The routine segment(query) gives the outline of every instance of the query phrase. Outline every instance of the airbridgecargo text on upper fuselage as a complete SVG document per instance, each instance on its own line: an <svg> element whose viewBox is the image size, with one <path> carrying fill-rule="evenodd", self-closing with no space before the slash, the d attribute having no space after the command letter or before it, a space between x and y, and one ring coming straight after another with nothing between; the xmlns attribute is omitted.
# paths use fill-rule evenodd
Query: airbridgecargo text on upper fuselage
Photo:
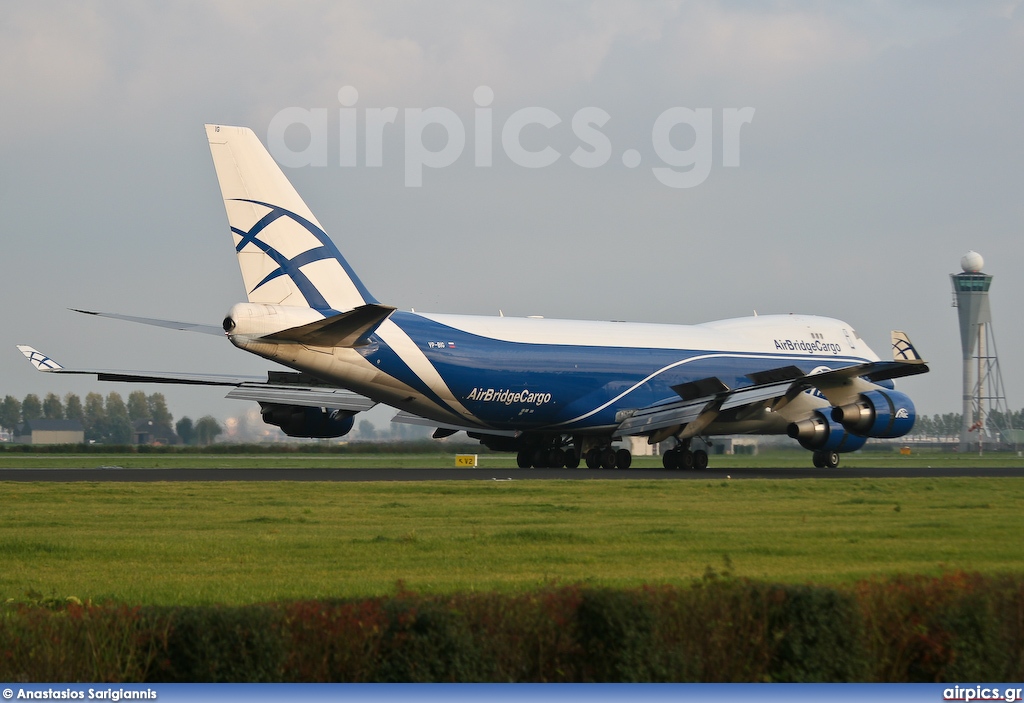
<svg viewBox="0 0 1024 703"><path fill-rule="evenodd" d="M800 351L813 354L818 353L830 353L834 355L841 353L842 349L840 345L835 343L830 343L819 340L807 341L803 340L779 339L775 339L775 348L779 351Z"/></svg>
<svg viewBox="0 0 1024 703"><path fill-rule="evenodd" d="M526 390L518 391L507 389L496 390L492 388L483 389L474 387L465 400L501 403L507 406L515 404L532 405L540 406L550 402L552 398L551 393L539 393Z"/></svg>

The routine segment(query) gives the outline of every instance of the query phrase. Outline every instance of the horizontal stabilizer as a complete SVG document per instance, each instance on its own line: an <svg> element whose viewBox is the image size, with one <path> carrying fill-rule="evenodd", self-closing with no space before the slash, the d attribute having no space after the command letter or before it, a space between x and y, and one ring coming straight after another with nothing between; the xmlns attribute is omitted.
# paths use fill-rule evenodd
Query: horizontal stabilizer
<svg viewBox="0 0 1024 703"><path fill-rule="evenodd" d="M225 332L221 326L199 323L182 322L117 314L76 309L71 309L72 311L93 316L115 319L161 327L175 330L196 332L218 336L223 336Z"/></svg>
<svg viewBox="0 0 1024 703"><path fill-rule="evenodd" d="M358 347L366 344L370 335L395 311L395 307L378 304L368 304L356 308L348 312L326 318L315 322L274 333L261 338L268 341L298 343L311 346L328 347Z"/></svg>

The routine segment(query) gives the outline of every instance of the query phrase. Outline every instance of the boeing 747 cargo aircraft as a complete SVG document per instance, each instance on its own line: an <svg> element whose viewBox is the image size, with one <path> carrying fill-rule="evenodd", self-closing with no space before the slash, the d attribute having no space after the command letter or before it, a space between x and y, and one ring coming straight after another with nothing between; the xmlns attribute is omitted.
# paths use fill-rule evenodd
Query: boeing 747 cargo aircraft
<svg viewBox="0 0 1024 703"><path fill-rule="evenodd" d="M837 467L840 453L860 449L869 438L895 438L910 432L916 415L910 398L894 389L892 379L928 371L905 333L892 332L892 360L880 360L847 322L818 316L766 315L687 326L406 312L378 301L369 291L250 128L208 125L206 131L248 300L230 308L220 327L104 313L91 314L225 336L236 347L288 368L259 378L168 373L68 369L29 346L19 347L40 372L89 373L103 380L231 386L228 397L259 402L264 420L293 437L337 438L351 431L354 415L381 402L398 410L395 420L434 427L438 439L462 431L494 450L517 452L520 467L630 467L631 453L612 444L627 436L643 436L651 443L671 442L662 459L667 469L706 468L708 453L691 447L692 439L737 434L787 434L813 453L816 467Z"/></svg>

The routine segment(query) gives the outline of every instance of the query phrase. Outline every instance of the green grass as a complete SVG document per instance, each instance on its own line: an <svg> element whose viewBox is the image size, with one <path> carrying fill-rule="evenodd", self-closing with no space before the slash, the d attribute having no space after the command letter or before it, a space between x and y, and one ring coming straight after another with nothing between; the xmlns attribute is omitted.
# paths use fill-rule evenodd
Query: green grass
<svg viewBox="0 0 1024 703"><path fill-rule="evenodd" d="M128 453L110 454L13 454L0 454L0 468L91 468L110 467L133 468L294 468L450 468L455 466L455 454L228 454L132 454ZM489 455L482 466L515 466L515 455Z"/></svg>
<svg viewBox="0 0 1024 703"><path fill-rule="evenodd" d="M439 452L433 453L331 453L244 454L142 453L81 454L0 452L0 468L95 468L109 466L128 468L454 468L456 452ZM883 451L861 452L841 455L841 467L860 468L902 468L1011 467L1024 467L1024 458L1014 453L960 454L925 450L915 452L909 456ZM755 456L711 456L709 465L715 469L762 468L811 468L811 453L798 449L765 451ZM510 453L478 454L480 468L516 468L516 456ZM661 457L636 456L633 462L634 468L661 468Z"/></svg>
<svg viewBox="0 0 1024 703"><path fill-rule="evenodd" d="M872 575L899 573L936 574L948 569L1024 572L1024 479L924 479L898 479L626 481L503 481L388 483L0 483L0 599L25 599L27 593L160 604L245 603L280 599L357 596L392 593L400 580L409 588L429 592L484 590L520 591L551 581L623 586L683 582L729 564L736 575L792 582L841 583Z"/></svg>

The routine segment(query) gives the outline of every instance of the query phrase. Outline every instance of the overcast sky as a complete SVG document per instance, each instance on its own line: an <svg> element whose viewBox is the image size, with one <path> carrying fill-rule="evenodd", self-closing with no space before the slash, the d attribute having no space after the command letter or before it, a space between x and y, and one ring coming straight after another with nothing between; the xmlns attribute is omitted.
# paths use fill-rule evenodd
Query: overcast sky
<svg viewBox="0 0 1024 703"><path fill-rule="evenodd" d="M960 347L948 276L969 248L982 252L991 275L994 325L1010 407L1024 407L1024 331L1020 322L1024 162L1024 12L1017 2L420 2L64 2L5 2L0 9L0 193L5 322L0 329L0 394L131 391L131 386L34 373L13 346L30 343L70 367L261 374L269 365L217 338L76 315L70 306L215 324L244 294L202 124L209 122L250 126L265 143L293 108L326 111L326 165L284 169L377 300L426 311L689 323L753 314L803 312L846 319L883 358L889 354L888 330L905 329L932 366L932 374L900 382L927 414L960 411ZM422 186L408 186L407 109L438 107L465 126L465 148L449 167L422 169ZM240 414L247 406L214 389L147 387L165 392L175 417ZM517 136L523 151L557 155L551 165L529 169L503 146L502 134L515 114L555 116L557 125L527 124ZM384 128L381 167L366 165L366 111L397 107L397 122ZM476 166L476 89L490 88L491 166ZM696 153L707 177L683 189L664 184L653 170ZM342 166L342 91L357 118L357 165ZM679 124L659 143L656 125L681 114L709 115L710 131ZM285 146L300 152L310 136L295 124L283 133ZM447 143L443 126L423 129L422 142L436 152ZM608 119L588 132L573 127L573 116L601 114ZM724 126L742 108L754 109L739 131ZM597 167L580 166L573 154L591 155Z"/></svg>

